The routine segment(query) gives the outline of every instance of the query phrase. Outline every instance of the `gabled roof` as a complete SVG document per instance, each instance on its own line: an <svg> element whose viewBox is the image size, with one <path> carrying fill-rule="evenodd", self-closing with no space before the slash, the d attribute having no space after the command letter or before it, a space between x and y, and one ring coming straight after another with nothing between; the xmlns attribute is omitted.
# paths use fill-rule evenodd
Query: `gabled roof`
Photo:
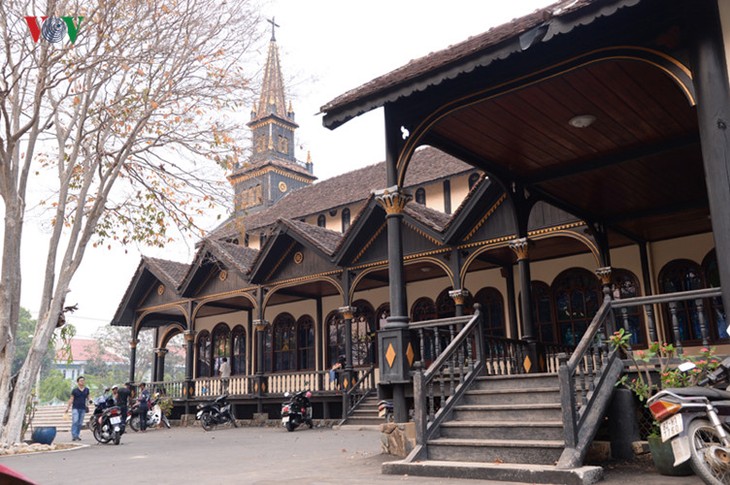
<svg viewBox="0 0 730 485"><path fill-rule="evenodd" d="M288 227L293 234L297 234L309 242L313 246L320 250L325 255L332 256L343 237L341 233L331 230L296 220L282 219L278 221L281 225Z"/></svg>
<svg viewBox="0 0 730 485"><path fill-rule="evenodd" d="M146 262L148 267L166 286L177 289L182 282L188 270L189 266L188 264L162 259L142 256L142 259Z"/></svg>
<svg viewBox="0 0 730 485"><path fill-rule="evenodd" d="M205 277L203 273L207 274L210 270L210 255L217 261L222 263L228 268L234 270L245 278L249 272L251 267L259 252L258 250L229 243L224 241L211 238L201 240L193 262L181 283L179 290L182 295L187 294L192 283L199 277Z"/></svg>
<svg viewBox="0 0 730 485"><path fill-rule="evenodd" d="M595 18L611 15L621 8L638 4L640 0L619 0L611 2L595 0L561 0L527 15L441 50L411 61L407 64L345 93L330 101L320 108L320 112L325 114L322 124L332 129L363 113L436 85L465 73L526 50L534 44L548 41L557 35L569 32L577 26L591 23Z"/></svg>
<svg viewBox="0 0 730 485"><path fill-rule="evenodd" d="M411 201L404 207L404 214L414 220L419 222L425 226L434 230L434 231L441 232L451 219L452 216L430 208L425 205Z"/></svg>

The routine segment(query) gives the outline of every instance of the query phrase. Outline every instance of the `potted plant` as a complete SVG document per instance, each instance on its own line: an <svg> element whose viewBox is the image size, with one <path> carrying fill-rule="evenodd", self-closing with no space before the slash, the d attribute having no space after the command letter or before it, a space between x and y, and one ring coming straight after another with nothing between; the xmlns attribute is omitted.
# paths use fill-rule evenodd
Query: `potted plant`
<svg viewBox="0 0 730 485"><path fill-rule="evenodd" d="M675 358L676 350L672 344L655 342L651 343L646 350L631 351L629 347L629 341L631 334L622 329L613 334L609 339L611 345L623 352L632 364L632 373L623 375L615 385L626 387L634 393L642 404L646 407L646 401L660 390L668 388L677 388L693 386L721 363L715 356L715 348L702 348L697 356L690 356L679 359ZM670 442L662 442L658 423L652 420L652 428L647 439L654 463L660 473L664 475L686 475L693 474L688 461L675 468L673 454ZM691 371L681 371L677 366L683 362L691 362L696 365Z"/></svg>

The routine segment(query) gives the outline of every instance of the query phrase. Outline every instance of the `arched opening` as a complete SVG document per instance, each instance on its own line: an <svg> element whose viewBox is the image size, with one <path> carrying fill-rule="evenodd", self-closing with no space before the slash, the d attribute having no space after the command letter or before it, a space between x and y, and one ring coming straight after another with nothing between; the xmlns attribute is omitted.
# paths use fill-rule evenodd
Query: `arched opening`
<svg viewBox="0 0 730 485"><path fill-rule="evenodd" d="M574 346L579 342L599 307L602 300L599 281L595 275L583 268L571 268L559 274L553 282L552 290L556 314L557 329L560 342L567 345Z"/></svg>

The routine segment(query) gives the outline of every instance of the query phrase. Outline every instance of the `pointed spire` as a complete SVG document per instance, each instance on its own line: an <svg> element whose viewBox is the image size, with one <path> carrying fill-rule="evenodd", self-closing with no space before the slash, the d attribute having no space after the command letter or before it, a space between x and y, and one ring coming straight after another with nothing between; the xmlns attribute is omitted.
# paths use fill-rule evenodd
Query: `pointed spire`
<svg viewBox="0 0 730 485"><path fill-rule="evenodd" d="M272 36L270 41L262 86L261 96L258 104L257 119L273 114L286 119L287 117L283 80L280 65L278 47L275 37L275 27L278 27L273 18L269 21L272 25Z"/></svg>

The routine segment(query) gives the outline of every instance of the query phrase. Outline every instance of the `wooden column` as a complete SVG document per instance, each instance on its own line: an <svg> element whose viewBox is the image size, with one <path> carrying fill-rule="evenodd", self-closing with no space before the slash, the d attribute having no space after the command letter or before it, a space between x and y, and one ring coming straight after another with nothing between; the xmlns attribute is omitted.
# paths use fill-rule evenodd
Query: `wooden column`
<svg viewBox="0 0 730 485"><path fill-rule="evenodd" d="M157 375L153 376L153 380L160 382L164 382L164 375L165 357L169 350L165 348L159 348L155 350L157 362Z"/></svg>
<svg viewBox="0 0 730 485"><path fill-rule="evenodd" d="M130 349L130 361L129 382L135 382L136 358L136 348L139 341L134 337L129 341ZM134 326L132 330L134 333Z"/></svg>
<svg viewBox="0 0 730 485"><path fill-rule="evenodd" d="M528 255L529 240L524 237L510 241L509 247L513 250L517 257L517 261L520 280L521 296L520 304L522 313L522 334L521 339L527 341L529 347L528 354L521 363L523 370L527 373L536 373L542 370L540 364L545 359L540 359L540 352L536 336L532 314L531 280L530 269L530 263Z"/></svg>
<svg viewBox="0 0 730 485"><path fill-rule="evenodd" d="M722 298L725 310L730 309L730 218L727 213L730 205L730 97L726 63L725 64L722 30L720 24L717 0L693 2L687 13L692 15L694 39L690 51L690 56L693 78L697 101L697 112L704 168L715 244L722 291Z"/></svg>
<svg viewBox="0 0 730 485"><path fill-rule="evenodd" d="M501 274L505 279L507 291L507 299L509 334L511 338L515 339L519 334L517 321L516 300L517 302L514 285L514 268L512 264L501 267Z"/></svg>
<svg viewBox="0 0 730 485"><path fill-rule="evenodd" d="M468 290L464 289L458 289L449 291L449 296L454 300L455 304L455 316L464 316L464 307L466 300L470 294Z"/></svg>

